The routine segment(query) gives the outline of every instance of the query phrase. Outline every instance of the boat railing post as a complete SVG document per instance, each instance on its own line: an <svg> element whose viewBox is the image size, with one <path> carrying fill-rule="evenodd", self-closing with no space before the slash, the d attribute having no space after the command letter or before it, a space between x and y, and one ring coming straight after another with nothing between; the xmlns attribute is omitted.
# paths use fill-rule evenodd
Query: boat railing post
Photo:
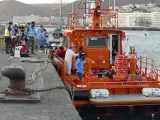
<svg viewBox="0 0 160 120"><path fill-rule="evenodd" d="M158 77L159 77L158 73L156 73L156 77L155 80L158 81Z"/></svg>
<svg viewBox="0 0 160 120"><path fill-rule="evenodd" d="M147 69L148 65L147 67L148 62L147 64L148 61L146 57L146 62L145 73L146 77L147 75Z"/></svg>
<svg viewBox="0 0 160 120"><path fill-rule="evenodd" d="M142 74L142 57L140 55L140 74Z"/></svg>

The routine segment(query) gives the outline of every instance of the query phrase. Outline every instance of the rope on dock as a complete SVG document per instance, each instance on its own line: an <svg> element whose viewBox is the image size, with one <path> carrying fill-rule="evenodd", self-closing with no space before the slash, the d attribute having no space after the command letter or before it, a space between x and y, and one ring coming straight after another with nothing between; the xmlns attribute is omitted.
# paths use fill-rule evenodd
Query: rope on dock
<svg viewBox="0 0 160 120"><path fill-rule="evenodd" d="M44 66L36 71L32 73L31 78L32 79L28 79L27 82L26 80L27 84L33 84L34 83L36 78L37 78L36 73L37 73L45 69L47 66L49 62L46 60L39 60L32 58L21 58L21 62L34 63L44 63Z"/></svg>

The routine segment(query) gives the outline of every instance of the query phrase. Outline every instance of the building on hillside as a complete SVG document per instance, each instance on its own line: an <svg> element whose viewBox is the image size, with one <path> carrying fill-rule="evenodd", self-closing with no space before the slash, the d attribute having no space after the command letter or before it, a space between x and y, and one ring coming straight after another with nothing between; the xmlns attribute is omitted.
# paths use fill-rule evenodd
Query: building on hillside
<svg viewBox="0 0 160 120"><path fill-rule="evenodd" d="M160 0L151 0L151 3L155 4L159 4L160 6Z"/></svg>
<svg viewBox="0 0 160 120"><path fill-rule="evenodd" d="M135 26L135 13L118 13L118 26L121 27L130 27Z"/></svg>
<svg viewBox="0 0 160 120"><path fill-rule="evenodd" d="M152 17L153 13L144 13L136 12L135 15L135 26L140 27L151 27L153 23L153 19L155 18Z"/></svg>
<svg viewBox="0 0 160 120"><path fill-rule="evenodd" d="M154 12L152 16L153 18L152 23L152 27L159 27L160 29L160 12Z"/></svg>
<svg viewBox="0 0 160 120"><path fill-rule="evenodd" d="M36 24L51 25L60 25L61 23L61 18L59 17L52 16L48 17L43 17L35 16L31 15L33 16L17 16L13 17L13 23L17 23L18 24L23 23L27 23L33 21L37 22L36 23ZM62 23L62 25L64 21L66 24L66 18L62 18Z"/></svg>
<svg viewBox="0 0 160 120"><path fill-rule="evenodd" d="M39 16L36 16L32 15L30 16L14 16L13 19L13 23L17 23L18 24L23 23L27 23L33 21L38 22L39 18Z"/></svg>
<svg viewBox="0 0 160 120"><path fill-rule="evenodd" d="M155 28L159 27L160 29L160 12L152 12L148 13L138 12L132 12L127 13L118 13L118 26L121 27L154 27L152 28L157 27Z"/></svg>

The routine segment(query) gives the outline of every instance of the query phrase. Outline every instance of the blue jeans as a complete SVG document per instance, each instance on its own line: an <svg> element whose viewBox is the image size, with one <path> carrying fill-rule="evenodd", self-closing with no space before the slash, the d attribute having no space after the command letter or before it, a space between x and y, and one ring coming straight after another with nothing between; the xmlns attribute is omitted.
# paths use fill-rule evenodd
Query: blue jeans
<svg viewBox="0 0 160 120"><path fill-rule="evenodd" d="M82 80L83 76L83 73L78 72L76 73L80 80Z"/></svg>
<svg viewBox="0 0 160 120"><path fill-rule="evenodd" d="M34 53L34 44L35 40L34 42L34 37L30 37L29 35L28 46L28 51L31 47L31 52Z"/></svg>
<svg viewBox="0 0 160 120"><path fill-rule="evenodd" d="M38 51L39 50L40 50L41 41L37 39L36 42Z"/></svg>
<svg viewBox="0 0 160 120"><path fill-rule="evenodd" d="M5 46L6 50L6 53L9 53L8 49L10 49L10 53L13 53L12 48L13 47L12 44L13 44L11 38L12 37L5 37L5 42L6 48Z"/></svg>

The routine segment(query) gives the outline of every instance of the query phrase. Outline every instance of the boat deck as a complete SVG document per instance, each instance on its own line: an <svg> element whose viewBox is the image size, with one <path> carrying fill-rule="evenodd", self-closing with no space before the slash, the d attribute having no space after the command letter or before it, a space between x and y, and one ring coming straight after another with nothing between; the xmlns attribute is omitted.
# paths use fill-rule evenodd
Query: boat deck
<svg viewBox="0 0 160 120"><path fill-rule="evenodd" d="M146 104L151 105L153 105L160 104L160 97L147 97L141 94L133 94L131 95L111 95L107 98L90 98L91 104L95 104L99 105L97 104L101 105L99 104L112 105L148 105Z"/></svg>
<svg viewBox="0 0 160 120"><path fill-rule="evenodd" d="M41 97L40 101L35 103L21 102L8 102L0 101L0 120L81 120L81 119L78 113L75 109L67 91L63 89L56 89L58 90L54 90L47 92L40 93ZM37 89L54 87L63 86L63 83L57 73L53 66L49 63L47 67L43 70L36 74L38 76L33 84L29 84L28 80L26 83L26 87L34 88ZM26 79L29 80L32 73L36 71L44 66L44 63L32 63L22 62L21 63L19 59L11 59L8 54L6 56L5 51L1 50L0 51L0 70L4 66L12 65L16 66L18 65L23 66L24 69L26 73ZM6 89L9 84L9 82L8 78L4 77L0 74L0 92ZM40 60L45 59L48 57L45 54L41 53L35 53L37 54L32 57Z"/></svg>

